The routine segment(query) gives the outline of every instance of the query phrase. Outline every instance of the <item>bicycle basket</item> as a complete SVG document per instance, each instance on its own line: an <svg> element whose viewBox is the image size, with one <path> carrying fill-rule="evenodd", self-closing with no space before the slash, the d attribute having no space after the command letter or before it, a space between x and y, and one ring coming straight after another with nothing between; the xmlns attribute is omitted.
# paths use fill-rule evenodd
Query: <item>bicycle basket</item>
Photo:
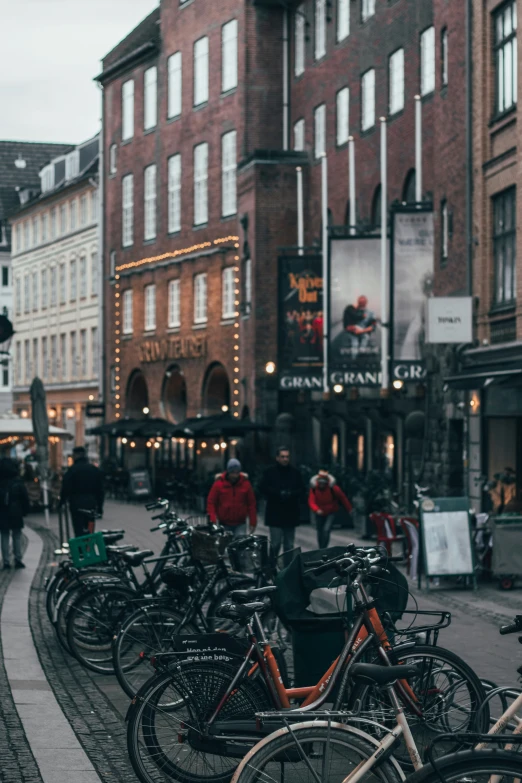
<svg viewBox="0 0 522 783"><path fill-rule="evenodd" d="M230 534L217 535L207 530L209 529L194 528L191 535L191 541L190 546L193 559L207 565L217 564L222 557L231 538Z"/></svg>
<svg viewBox="0 0 522 783"><path fill-rule="evenodd" d="M265 536L251 536L234 541L228 545L228 553L231 566L234 571L250 573L263 570L269 565L269 555L268 538Z"/></svg>
<svg viewBox="0 0 522 783"><path fill-rule="evenodd" d="M101 563L107 561L107 556L104 537L100 531L96 533L69 539L70 555L76 569Z"/></svg>

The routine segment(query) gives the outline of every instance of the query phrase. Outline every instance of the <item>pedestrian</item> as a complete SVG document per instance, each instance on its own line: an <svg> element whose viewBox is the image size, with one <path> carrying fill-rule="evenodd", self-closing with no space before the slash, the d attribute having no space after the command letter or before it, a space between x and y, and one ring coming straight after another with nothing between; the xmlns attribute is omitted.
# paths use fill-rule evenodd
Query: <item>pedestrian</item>
<svg viewBox="0 0 522 783"><path fill-rule="evenodd" d="M308 501L309 508L314 512L317 534L318 548L323 549L328 547L335 515L338 511L341 504L349 514L352 510L352 505L346 496L337 484L335 479L326 468L321 468L311 480Z"/></svg>
<svg viewBox="0 0 522 783"><path fill-rule="evenodd" d="M64 505L68 502L75 536L79 537L94 532L96 514L103 514L104 490L104 479L102 471L95 466L89 463L85 447L74 447L73 452L73 464L66 472L63 478L60 504Z"/></svg>
<svg viewBox="0 0 522 783"><path fill-rule="evenodd" d="M3 569L10 569L10 538L12 537L14 568L25 568L22 558L22 540L23 518L29 511L29 499L25 485L20 476L19 468L16 462L4 457L0 462L0 526Z"/></svg>
<svg viewBox="0 0 522 783"><path fill-rule="evenodd" d="M229 459L226 471L217 477L209 493L207 501L207 512L213 525L218 523L224 527L236 537L246 536L247 532L247 517L249 522L249 531L251 535L255 530L257 522L256 503L255 495L247 474L241 472L241 463L236 459Z"/></svg>
<svg viewBox="0 0 522 783"><path fill-rule="evenodd" d="M301 522L301 509L306 497L305 485L299 470L290 464L290 449L285 446L281 446L277 449L276 458L276 464L265 471L259 488L266 499L265 523L270 529L271 552L273 559L277 558L282 546L284 565L288 565L291 561L290 551L294 548L295 534L295 529Z"/></svg>

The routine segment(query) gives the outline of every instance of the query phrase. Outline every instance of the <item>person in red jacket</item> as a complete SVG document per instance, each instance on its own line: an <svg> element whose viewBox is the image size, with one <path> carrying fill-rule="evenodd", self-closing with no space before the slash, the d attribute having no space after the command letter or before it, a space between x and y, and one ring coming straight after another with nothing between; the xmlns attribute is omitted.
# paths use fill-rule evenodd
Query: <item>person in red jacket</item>
<svg viewBox="0 0 522 783"><path fill-rule="evenodd" d="M250 533L254 532L257 523L256 504L255 494L246 474L241 472L241 464L236 458L228 461L226 472L218 476L211 489L207 501L207 512L213 524L221 524L237 537L246 535L246 521L248 517Z"/></svg>
<svg viewBox="0 0 522 783"><path fill-rule="evenodd" d="M308 501L309 507L315 513L318 545L320 549L327 548L328 546L335 515L339 509L339 503L350 513L352 509L352 505L341 489L336 484L335 478L325 469L321 469L311 480Z"/></svg>

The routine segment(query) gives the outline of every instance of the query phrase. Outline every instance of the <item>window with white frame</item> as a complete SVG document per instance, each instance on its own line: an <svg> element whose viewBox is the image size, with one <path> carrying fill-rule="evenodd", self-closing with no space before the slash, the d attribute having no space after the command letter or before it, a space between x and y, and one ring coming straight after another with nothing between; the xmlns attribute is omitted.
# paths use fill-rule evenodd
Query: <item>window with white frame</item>
<svg viewBox="0 0 522 783"><path fill-rule="evenodd" d="M122 140L125 141L132 138L134 134L134 80L131 79L123 83L122 88Z"/></svg>
<svg viewBox="0 0 522 783"><path fill-rule="evenodd" d="M338 0L337 9L337 41L341 41L348 37L350 30L350 0Z"/></svg>
<svg viewBox="0 0 522 783"><path fill-rule="evenodd" d="M448 215L448 208L446 198L441 201L440 213L441 219L441 265L446 265L448 258L449 238Z"/></svg>
<svg viewBox="0 0 522 783"><path fill-rule="evenodd" d="M30 310L30 282L29 275L24 275L24 312L29 314Z"/></svg>
<svg viewBox="0 0 522 783"><path fill-rule="evenodd" d="M179 51L169 56L168 61L168 118L171 119L180 116L182 112L182 53Z"/></svg>
<svg viewBox="0 0 522 783"><path fill-rule="evenodd" d="M391 54L389 58L389 111L392 115L404 109L404 49L400 48Z"/></svg>
<svg viewBox="0 0 522 783"><path fill-rule="evenodd" d="M304 7L304 3L300 4L295 11L294 44L294 72L295 76L299 76L303 74L305 70L305 54L306 24L305 12Z"/></svg>
<svg viewBox="0 0 522 783"><path fill-rule="evenodd" d="M32 276L32 307L33 311L38 311L38 273L33 271Z"/></svg>
<svg viewBox="0 0 522 783"><path fill-rule="evenodd" d="M233 215L237 213L236 176L237 163L236 154L236 141L237 135L235 130L227 133L222 136L222 216L225 217Z"/></svg>
<svg viewBox="0 0 522 783"><path fill-rule="evenodd" d="M226 92L237 87L238 81L238 22L236 18L223 25L222 30L222 92Z"/></svg>
<svg viewBox="0 0 522 783"><path fill-rule="evenodd" d="M222 272L222 319L232 319L236 317L235 294L235 273L233 267L227 267Z"/></svg>
<svg viewBox="0 0 522 783"><path fill-rule="evenodd" d="M208 37L203 37L195 42L194 47L194 106L200 105L208 101L209 93L209 41Z"/></svg>
<svg viewBox="0 0 522 783"><path fill-rule="evenodd" d="M72 259L70 263L70 302L76 301L77 297L77 266L76 259Z"/></svg>
<svg viewBox="0 0 522 783"><path fill-rule="evenodd" d="M55 239L57 236L57 209L52 207L51 212L51 239Z"/></svg>
<svg viewBox="0 0 522 783"><path fill-rule="evenodd" d="M88 360L87 332L85 328L80 331L80 369L81 377L84 378L87 376Z"/></svg>
<svg viewBox="0 0 522 783"><path fill-rule="evenodd" d="M179 328L181 323L180 312L180 279L176 279L169 282L168 293L168 328Z"/></svg>
<svg viewBox="0 0 522 783"><path fill-rule="evenodd" d="M36 215L32 220L32 242L34 248L38 245L39 232L38 231L38 218Z"/></svg>
<svg viewBox="0 0 522 783"><path fill-rule="evenodd" d="M52 266L50 270L50 305L55 306L57 302L57 270L56 266Z"/></svg>
<svg viewBox="0 0 522 783"><path fill-rule="evenodd" d="M361 127L363 131L370 129L375 125L375 69L370 69L363 74L361 80Z"/></svg>
<svg viewBox="0 0 522 783"><path fill-rule="evenodd" d="M133 242L133 192L133 174L129 174L122 178L122 243L123 247L127 247L132 246Z"/></svg>
<svg viewBox="0 0 522 783"><path fill-rule="evenodd" d="M111 278L113 278L115 274L116 264L116 253L113 249L110 253L110 274Z"/></svg>
<svg viewBox="0 0 522 783"><path fill-rule="evenodd" d="M43 309L46 309L48 305L48 270L45 268L41 270L41 305Z"/></svg>
<svg viewBox="0 0 522 783"><path fill-rule="evenodd" d="M65 234L67 230L67 206L65 203L60 206L60 230L61 236Z"/></svg>
<svg viewBox="0 0 522 783"><path fill-rule="evenodd" d="M44 213L41 217L41 237L42 243L46 243L48 240L48 213Z"/></svg>
<svg viewBox="0 0 522 783"><path fill-rule="evenodd" d="M517 39L516 35L517 29L517 0L509 0L496 10L493 16L495 69L496 73L496 109L499 114L506 111L517 103Z"/></svg>
<svg viewBox="0 0 522 783"><path fill-rule="evenodd" d="M38 378L39 372L39 342L38 338L33 338L32 345L32 366L33 376Z"/></svg>
<svg viewBox="0 0 522 783"><path fill-rule="evenodd" d="M132 334L133 330L133 289L127 289L123 294L123 305L122 309L123 315L123 334Z"/></svg>
<svg viewBox="0 0 522 783"><path fill-rule="evenodd" d="M70 230L72 231L76 230L77 226L77 199L73 199L70 204Z"/></svg>
<svg viewBox="0 0 522 783"><path fill-rule="evenodd" d="M145 287L144 291L145 299L145 331L150 331L156 329L156 287L154 283Z"/></svg>
<svg viewBox="0 0 522 783"><path fill-rule="evenodd" d="M336 126L336 137L338 146L342 145L348 142L349 132L349 88L345 87L338 91L336 98Z"/></svg>
<svg viewBox="0 0 522 783"><path fill-rule="evenodd" d="M80 257L80 286L79 288L80 298L83 299L87 297L87 260L85 256Z"/></svg>
<svg viewBox="0 0 522 783"><path fill-rule="evenodd" d="M92 372L92 377L97 378L99 374L99 350L98 331L98 327L91 327L91 350Z"/></svg>
<svg viewBox="0 0 522 783"><path fill-rule="evenodd" d="M420 39L421 78L421 95L424 96L434 91L435 87L435 31L433 25L422 32Z"/></svg>
<svg viewBox="0 0 522 783"><path fill-rule="evenodd" d="M1 284L2 288L10 287L9 286L9 277L10 279L9 270L9 266L5 265L2 265L1 270Z"/></svg>
<svg viewBox="0 0 522 783"><path fill-rule="evenodd" d="M31 380L32 374L31 365L30 342L28 339L24 341L24 358L25 380L27 383Z"/></svg>
<svg viewBox="0 0 522 783"><path fill-rule="evenodd" d="M201 225L208 222L208 144L205 142L198 145L194 148L194 225Z"/></svg>
<svg viewBox="0 0 522 783"><path fill-rule="evenodd" d="M67 297L67 289L66 270L66 266L63 262L60 266L60 303L65 305Z"/></svg>
<svg viewBox="0 0 522 783"><path fill-rule="evenodd" d="M61 374L61 378L65 381L68 377L68 360L67 347L67 334L61 334L60 339L60 352Z"/></svg>
<svg viewBox="0 0 522 783"><path fill-rule="evenodd" d="M22 356L21 343L19 340L16 344L16 380L19 385L22 381Z"/></svg>
<svg viewBox="0 0 522 783"><path fill-rule="evenodd" d="M27 250L30 248L30 223L28 219L24 223L24 249Z"/></svg>
<svg viewBox="0 0 522 783"><path fill-rule="evenodd" d="M441 83L443 87L448 85L448 58L449 54L448 49L448 30L446 27L441 30Z"/></svg>
<svg viewBox="0 0 522 783"><path fill-rule="evenodd" d="M40 175L41 180L41 184L42 194L54 188L54 167L51 163L41 170Z"/></svg>
<svg viewBox="0 0 522 783"><path fill-rule="evenodd" d="M250 258L246 258L243 264L243 315L248 316L251 310L252 294L252 262Z"/></svg>
<svg viewBox="0 0 522 783"><path fill-rule="evenodd" d="M90 193L91 217L91 222L96 222L98 219L98 207L99 203L98 192L98 187L92 189Z"/></svg>
<svg viewBox="0 0 522 783"><path fill-rule="evenodd" d="M21 314L21 280L18 276L15 281L15 311L17 315Z"/></svg>
<svg viewBox="0 0 522 783"><path fill-rule="evenodd" d="M301 117L294 125L294 151L305 151L305 120Z"/></svg>
<svg viewBox="0 0 522 783"><path fill-rule="evenodd" d="M75 150L65 156L65 176L66 182L78 176L79 172L79 150Z"/></svg>
<svg viewBox="0 0 522 783"><path fill-rule="evenodd" d="M75 330L70 333L70 342L71 374L71 378L77 378L78 374L78 357L77 334Z"/></svg>
<svg viewBox="0 0 522 783"><path fill-rule="evenodd" d="M114 143L110 145L109 152L109 173L112 175L117 172L117 145Z"/></svg>
<svg viewBox="0 0 522 783"><path fill-rule="evenodd" d="M375 0L361 0L361 18L363 22L367 21L369 18L375 14Z"/></svg>
<svg viewBox="0 0 522 783"><path fill-rule="evenodd" d="M181 228L181 154L172 155L168 160L168 233L180 232Z"/></svg>
<svg viewBox="0 0 522 783"><path fill-rule="evenodd" d="M156 165L152 164L145 169L144 176L144 240L150 240L156 238Z"/></svg>
<svg viewBox="0 0 522 783"><path fill-rule="evenodd" d="M322 104L314 110L314 154L316 159L321 158L325 152L326 134L326 108L325 104Z"/></svg>
<svg viewBox="0 0 522 783"><path fill-rule="evenodd" d="M157 66L152 66L145 70L144 75L144 130L149 130L155 127L157 123Z"/></svg>
<svg viewBox="0 0 522 783"><path fill-rule="evenodd" d="M98 254L95 250L91 255L91 296L97 296L99 292L98 291L99 277Z"/></svg>
<svg viewBox="0 0 522 783"><path fill-rule="evenodd" d="M42 376L44 380L48 380L48 363L49 359L48 354L48 340L47 336L42 336Z"/></svg>
<svg viewBox="0 0 522 783"><path fill-rule="evenodd" d="M315 0L315 59L318 60L325 56L326 52L326 0Z"/></svg>
<svg viewBox="0 0 522 783"><path fill-rule="evenodd" d="M198 324L207 323L207 277L206 273L196 274L194 278L194 323Z"/></svg>
<svg viewBox="0 0 522 783"><path fill-rule="evenodd" d="M21 252L22 250L22 227L20 223L18 223L16 227L16 249L17 253Z"/></svg>
<svg viewBox="0 0 522 783"><path fill-rule="evenodd" d="M56 335L51 335L51 364L50 369L51 375L51 379L56 379L58 374L57 370L58 368L57 343L57 339Z"/></svg>

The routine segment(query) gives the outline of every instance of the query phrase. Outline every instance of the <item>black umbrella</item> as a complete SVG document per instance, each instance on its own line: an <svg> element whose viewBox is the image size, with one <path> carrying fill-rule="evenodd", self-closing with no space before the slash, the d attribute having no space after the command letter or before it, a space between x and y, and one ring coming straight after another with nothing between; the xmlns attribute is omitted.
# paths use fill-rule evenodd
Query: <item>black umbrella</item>
<svg viewBox="0 0 522 783"><path fill-rule="evenodd" d="M32 416L33 432L36 443L36 458L39 465L42 482L45 516L47 526L49 526L48 481L48 473L49 451L48 445L49 429L45 390L42 381L38 378L34 378L30 388L30 393L32 408Z"/></svg>

